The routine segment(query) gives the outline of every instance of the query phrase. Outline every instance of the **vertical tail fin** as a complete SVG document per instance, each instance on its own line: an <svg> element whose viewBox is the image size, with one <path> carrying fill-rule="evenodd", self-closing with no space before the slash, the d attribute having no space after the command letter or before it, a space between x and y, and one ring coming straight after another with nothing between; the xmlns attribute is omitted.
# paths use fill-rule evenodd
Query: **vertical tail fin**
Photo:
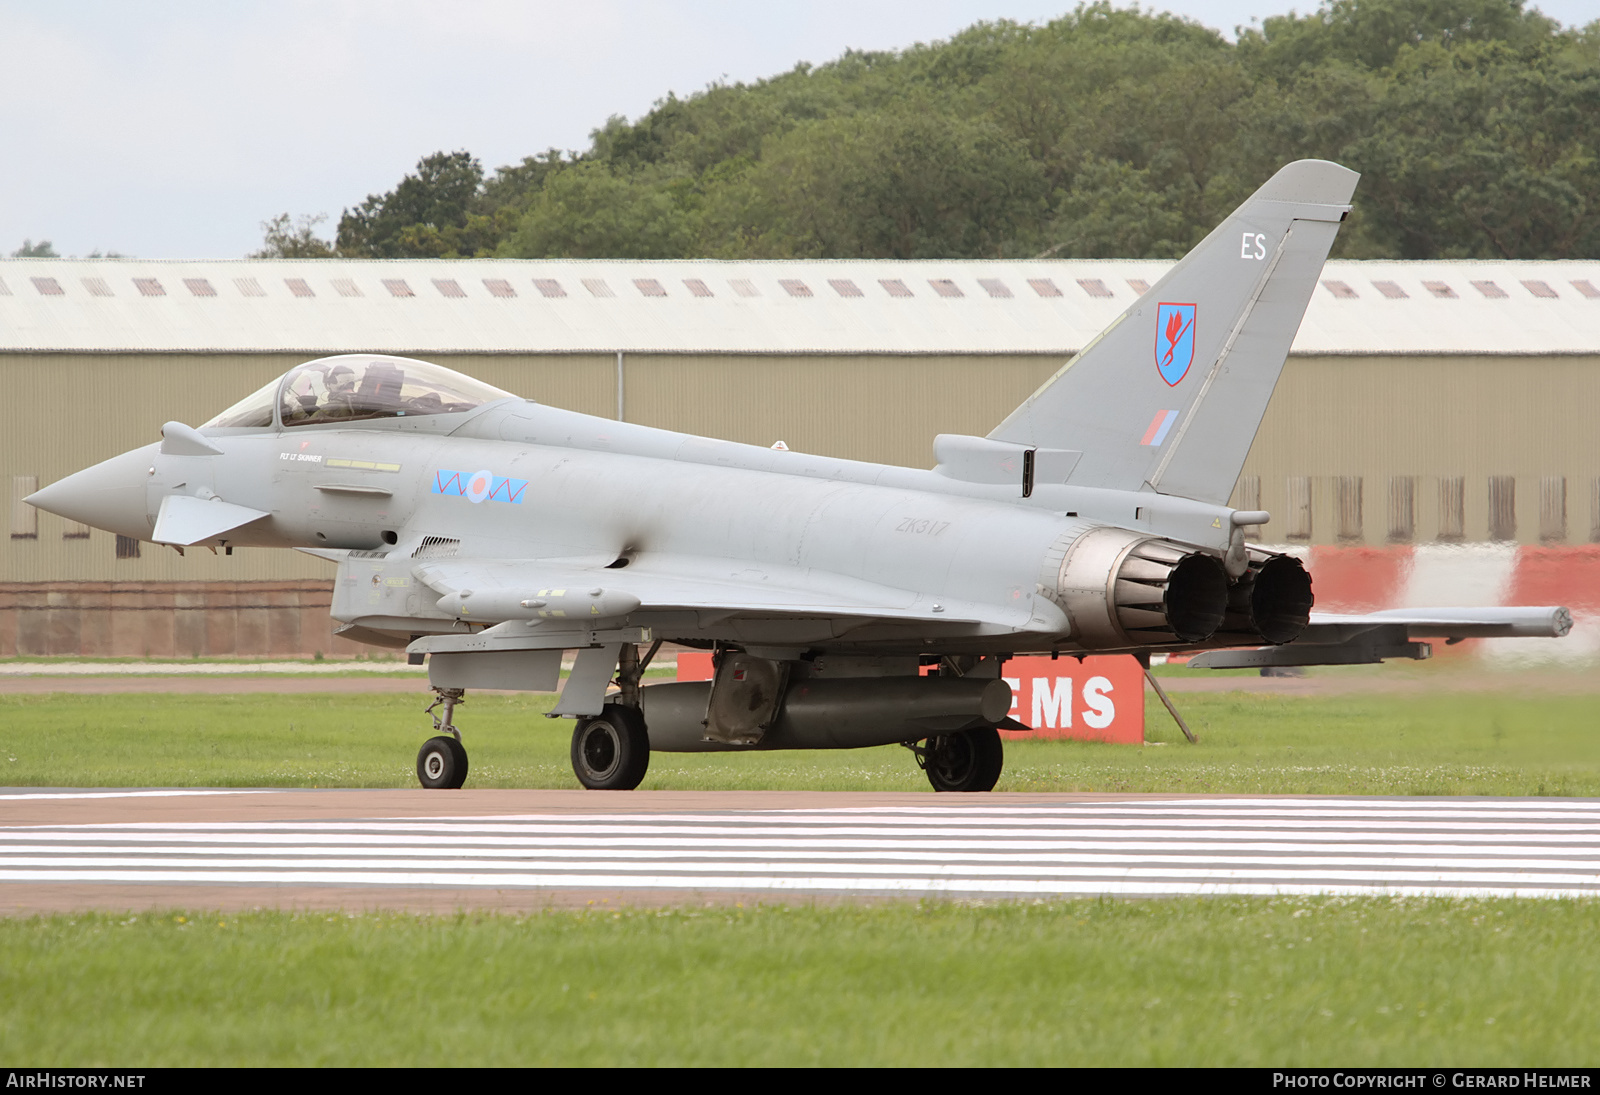
<svg viewBox="0 0 1600 1095"><path fill-rule="evenodd" d="M1283 167L1123 314L989 434L992 439L1037 447L1080 450L1083 455L1067 478L1071 484L1125 490L1145 489L1226 505L1360 175L1328 161L1302 160Z"/></svg>

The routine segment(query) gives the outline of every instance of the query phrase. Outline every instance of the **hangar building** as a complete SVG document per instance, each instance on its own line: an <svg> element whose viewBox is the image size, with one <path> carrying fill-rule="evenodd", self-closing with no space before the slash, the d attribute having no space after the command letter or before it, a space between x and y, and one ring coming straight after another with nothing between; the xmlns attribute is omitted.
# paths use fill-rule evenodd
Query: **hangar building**
<svg viewBox="0 0 1600 1095"><path fill-rule="evenodd" d="M432 360L542 402L659 427L863 460L929 467L934 433L984 434L1169 268L1161 261L189 261L0 259L0 377L10 408L0 445L12 498L0 572L0 653L158 653L353 652L326 624L330 564L297 553L242 550L231 558L123 541L21 505L20 497L79 468L158 438L163 421L202 422L300 361L333 353L373 350ZM1600 540L1600 262L1333 262L1328 263L1239 484L1234 505L1272 512L1263 542L1372 545L1467 541L1582 543Z"/></svg>

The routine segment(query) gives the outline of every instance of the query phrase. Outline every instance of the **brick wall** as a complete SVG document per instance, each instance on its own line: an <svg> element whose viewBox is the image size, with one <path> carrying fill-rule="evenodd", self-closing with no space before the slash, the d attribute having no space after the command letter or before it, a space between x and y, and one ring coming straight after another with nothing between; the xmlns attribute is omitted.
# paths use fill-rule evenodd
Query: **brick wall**
<svg viewBox="0 0 1600 1095"><path fill-rule="evenodd" d="M216 656L348 656L378 650L334 636L337 623L329 615L333 583L327 580L306 579L278 581L0 583L0 656L165 657Z"/></svg>

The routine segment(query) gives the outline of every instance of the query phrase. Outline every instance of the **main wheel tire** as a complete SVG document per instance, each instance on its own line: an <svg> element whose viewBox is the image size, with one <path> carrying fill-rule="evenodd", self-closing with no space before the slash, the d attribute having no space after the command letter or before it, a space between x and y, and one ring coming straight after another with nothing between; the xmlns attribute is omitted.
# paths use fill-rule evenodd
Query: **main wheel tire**
<svg viewBox="0 0 1600 1095"><path fill-rule="evenodd" d="M938 792L986 792L993 789L1003 769L1003 746L998 731L992 727L981 727L928 739L925 756L925 771L931 785Z"/></svg>
<svg viewBox="0 0 1600 1095"><path fill-rule="evenodd" d="M579 720L574 731L571 747L572 767L584 788L604 790L632 790L641 783L647 772L649 761L649 742L645 723L638 709L608 703L599 715Z"/></svg>
<svg viewBox="0 0 1600 1095"><path fill-rule="evenodd" d="M455 737L441 735L430 739L422 746L417 759L417 772L420 783L424 788L437 789L457 789L463 786L468 773L468 758L464 747Z"/></svg>

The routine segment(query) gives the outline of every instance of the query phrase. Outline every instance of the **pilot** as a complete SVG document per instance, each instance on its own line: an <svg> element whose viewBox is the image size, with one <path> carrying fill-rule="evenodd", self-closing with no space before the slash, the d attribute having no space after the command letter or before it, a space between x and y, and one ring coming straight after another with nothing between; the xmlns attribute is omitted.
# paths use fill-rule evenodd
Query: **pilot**
<svg viewBox="0 0 1600 1095"><path fill-rule="evenodd" d="M323 417L348 417L354 413L354 399L356 392L356 379L353 370L348 366L340 364L332 367L325 376L326 393L321 411Z"/></svg>

